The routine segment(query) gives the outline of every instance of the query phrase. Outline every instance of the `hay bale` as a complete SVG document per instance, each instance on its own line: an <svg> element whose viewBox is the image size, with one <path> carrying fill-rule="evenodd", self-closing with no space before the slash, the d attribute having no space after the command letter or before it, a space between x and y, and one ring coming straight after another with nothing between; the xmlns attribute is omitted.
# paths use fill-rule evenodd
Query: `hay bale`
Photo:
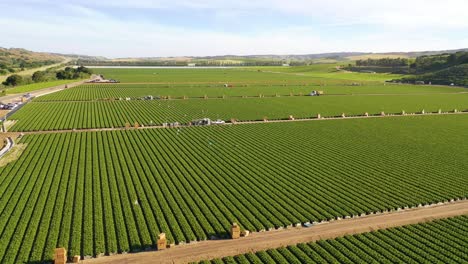
<svg viewBox="0 0 468 264"><path fill-rule="evenodd" d="M67 261L67 252L65 248L56 248L54 252L54 263L57 264L65 264Z"/></svg>
<svg viewBox="0 0 468 264"><path fill-rule="evenodd" d="M317 114L317 119L321 119L321 117L322 119L321 114Z"/></svg>
<svg viewBox="0 0 468 264"><path fill-rule="evenodd" d="M385 116L386 115L384 111L383 110L380 114L381 116Z"/></svg>
<svg viewBox="0 0 468 264"><path fill-rule="evenodd" d="M346 117L345 113L342 113L341 117L343 118L347 118Z"/></svg>
<svg viewBox="0 0 468 264"><path fill-rule="evenodd" d="M138 122L135 122L134 124L134 128L139 128L140 126Z"/></svg>
<svg viewBox="0 0 468 264"><path fill-rule="evenodd" d="M72 263L79 263L80 260L80 256L79 255L75 255L74 257L73 255Z"/></svg>
<svg viewBox="0 0 468 264"><path fill-rule="evenodd" d="M159 234L157 242L157 250L163 250L167 248L167 241L165 233L160 233L162 234Z"/></svg>
<svg viewBox="0 0 468 264"><path fill-rule="evenodd" d="M232 239L236 239L240 238L241 233L240 226L236 224L238 223L234 223L231 225L230 234Z"/></svg>
<svg viewBox="0 0 468 264"><path fill-rule="evenodd" d="M288 119L291 120L295 120L295 118L291 115L290 114Z"/></svg>

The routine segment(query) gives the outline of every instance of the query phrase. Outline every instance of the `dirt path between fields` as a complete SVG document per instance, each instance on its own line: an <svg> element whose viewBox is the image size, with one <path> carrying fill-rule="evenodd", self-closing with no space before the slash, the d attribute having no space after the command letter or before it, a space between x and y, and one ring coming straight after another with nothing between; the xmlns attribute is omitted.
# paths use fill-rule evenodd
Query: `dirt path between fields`
<svg viewBox="0 0 468 264"><path fill-rule="evenodd" d="M335 120L358 119L369 118L376 118L399 117L422 116L458 115L468 114L468 111L454 113L454 112L446 113L424 113L426 114L418 113L409 113L404 115L400 114L371 115L367 116L356 116L334 117L323 117L319 118L315 117L309 118L301 118L289 120L270 120L248 121L236 121L235 123L227 122L223 124L217 124L211 126L239 125L246 124L273 123L294 122L316 121ZM180 128L193 127L185 124L180 125L171 127L169 126L156 125L150 126L141 126L137 128L131 127L127 128L123 127L105 128L95 128L73 129L43 130L45 131L19 131L18 133L22 132L24 134L48 134L55 133L78 132L108 131L130 130L135 129L161 129L176 128Z"/></svg>
<svg viewBox="0 0 468 264"><path fill-rule="evenodd" d="M83 84L88 81L92 79L96 75L94 75L89 79L87 79L78 81L74 80L70 80L70 83L49 87L34 91L7 95L2 97L0 97L0 101L4 103L19 102L20 102L23 95L27 93L34 97L38 97L52 93L53 93L66 89L75 87Z"/></svg>
<svg viewBox="0 0 468 264"><path fill-rule="evenodd" d="M94 259L86 260L82 263L184 263L198 261L206 259L218 258L262 250L324 239L334 238L346 235L355 234L381 229L425 222L438 219L468 214L468 200L464 200L455 202L411 209L400 211L396 211L389 213L375 214L361 217L329 222L330 223L319 224L309 228L296 228L256 233L254 233L247 237L234 240L211 240L184 245L161 251L156 251L110 256Z"/></svg>

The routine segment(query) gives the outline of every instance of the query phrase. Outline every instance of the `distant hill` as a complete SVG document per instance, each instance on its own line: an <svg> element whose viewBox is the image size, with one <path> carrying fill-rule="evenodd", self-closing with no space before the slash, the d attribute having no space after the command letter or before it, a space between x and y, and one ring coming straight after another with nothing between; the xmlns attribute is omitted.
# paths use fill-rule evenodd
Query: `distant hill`
<svg viewBox="0 0 468 264"><path fill-rule="evenodd" d="M293 66L298 65L304 65L316 63L351 63L356 60L388 58L415 58L419 56L424 56L442 54L449 54L461 51L468 51L468 49L461 49L457 50L432 51L412 52L369 53L363 52L343 52L296 55L277 55L273 54L267 55L232 55L210 56L204 56L160 57L126 58L109 59L101 57L89 57L78 55L73 55L79 60L78 63L86 65L105 66L185 66L188 64L195 64L198 66L255 66L259 65L268 66L276 66L286 64Z"/></svg>
<svg viewBox="0 0 468 264"><path fill-rule="evenodd" d="M78 64L108 66L185 66L188 64L195 64L198 66L254 66L267 65L276 66L286 64L293 66L298 65L305 65L317 63L339 63L347 64L357 60L392 58L414 58L422 56L429 56L443 54L450 54L462 51L468 51L468 49L448 50L438 51L404 52L375 53L363 52L341 52L295 55L233 55L211 56L191 56L169 57L116 58L112 59L101 56L91 56L75 54L67 54L36 52L16 48L6 49L0 47L0 73L7 74L4 72L16 71L22 68L34 68L59 62L65 59L70 59Z"/></svg>
<svg viewBox="0 0 468 264"><path fill-rule="evenodd" d="M9 49L0 47L0 75L5 75L26 69L37 68L44 66L53 64L58 63L64 60L63 56L48 53L36 52L29 51L24 49L16 48L11 48Z"/></svg>

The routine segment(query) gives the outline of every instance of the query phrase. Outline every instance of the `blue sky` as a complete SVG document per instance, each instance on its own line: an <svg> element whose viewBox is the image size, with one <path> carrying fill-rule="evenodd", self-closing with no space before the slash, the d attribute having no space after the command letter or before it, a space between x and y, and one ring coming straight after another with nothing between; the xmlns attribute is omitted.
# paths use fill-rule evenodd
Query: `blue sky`
<svg viewBox="0 0 468 264"><path fill-rule="evenodd" d="M122 57L195 56L234 54L238 55L255 54L304 54L349 51L377 52L434 50L468 48L468 0L347 0L238 0L234 1L192 0L133 0L129 1L117 0L0 0L0 25L2 32L0 47L19 47L31 50L104 56L113 58Z"/></svg>

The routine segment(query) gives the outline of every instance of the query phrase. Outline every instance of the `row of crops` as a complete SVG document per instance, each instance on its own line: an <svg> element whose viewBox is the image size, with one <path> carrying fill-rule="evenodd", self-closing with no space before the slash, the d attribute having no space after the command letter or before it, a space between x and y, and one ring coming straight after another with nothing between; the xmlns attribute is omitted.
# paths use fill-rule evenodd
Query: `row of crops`
<svg viewBox="0 0 468 264"><path fill-rule="evenodd" d="M468 216L462 216L448 219L434 221L429 223L413 225L350 236L329 240L323 240L312 243L304 243L296 245L230 257L199 262L202 264L242 264L279 263L290 264L313 263L468 263Z"/></svg>
<svg viewBox="0 0 468 264"><path fill-rule="evenodd" d="M275 85L267 84L261 85L257 84L249 85L235 85L232 87L226 87L222 84L214 84L208 85L204 84L180 85L134 84L88 84L39 97L35 101L85 101L111 99L142 98L149 95L162 98L166 97L175 98L202 98L206 96L210 98L231 97L238 97L247 96L251 97L266 96L264 97L299 95L308 95L314 90L322 90L326 95L339 94L407 94L430 93L453 93L467 91L463 88L454 88L438 86L391 85L339 86L321 86L317 83L299 86L297 85Z"/></svg>
<svg viewBox="0 0 468 264"><path fill-rule="evenodd" d="M121 69L115 68L101 68L93 70L97 73L102 74L107 78L116 79L124 83L150 83L154 82L159 83L193 83L208 82L213 83L217 82L221 83L236 82L273 82L277 83L298 82L303 82L317 79L313 77L290 74L281 74L264 71L248 71L241 69L230 68L212 69L193 68L191 69L175 68L171 69L153 68L146 69L140 68L132 68Z"/></svg>
<svg viewBox="0 0 468 264"><path fill-rule="evenodd" d="M51 260L54 247L65 246L70 255L94 256L119 252L133 252L154 247L158 233L165 232L170 242L180 243L226 236L231 222L237 222L245 229L253 231L282 227L297 223L316 222L335 218L451 200L468 196L467 162L468 148L465 133L468 128L468 115L350 120L332 120L318 124L314 122L278 123L231 126L89 132L27 135L20 141L28 146L17 161L0 168L0 263L17 263Z"/></svg>
<svg viewBox="0 0 468 264"><path fill-rule="evenodd" d="M12 131L26 131L97 128L124 127L127 122L132 125L136 122L145 126L176 122L187 123L195 119L205 118L229 120L233 118L241 121L271 119L286 119L291 115L297 118L307 118L316 117L319 112L323 116L341 116L342 112L348 115L361 115L367 112L371 114L380 114L381 110L387 113L401 113L403 109L408 113L426 111L426 112L451 111L457 110L464 111L468 108L468 94L439 94L435 95L399 95L377 96L341 96L260 98L240 99L204 99L180 100L128 101L70 102L31 102L9 118L18 122L12 127Z"/></svg>

